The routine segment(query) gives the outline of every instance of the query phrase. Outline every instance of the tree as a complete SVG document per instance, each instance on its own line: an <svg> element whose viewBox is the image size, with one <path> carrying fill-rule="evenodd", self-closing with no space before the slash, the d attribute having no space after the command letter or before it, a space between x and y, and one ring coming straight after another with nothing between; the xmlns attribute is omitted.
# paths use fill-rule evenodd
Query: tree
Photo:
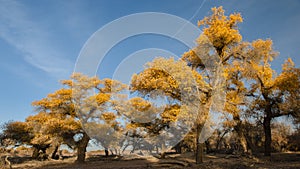
<svg viewBox="0 0 300 169"><path fill-rule="evenodd" d="M30 144L34 136L33 133L32 129L27 123L18 121L12 121L4 124L1 128L2 128L1 139L2 144L6 146L10 145L17 146L24 144Z"/></svg>
<svg viewBox="0 0 300 169"><path fill-rule="evenodd" d="M72 81L65 81L62 83L68 84L72 89L73 95L73 100L77 114L80 119L82 126L85 130L89 136L95 139L103 145L107 150L109 146L117 145L118 140L121 139L123 130L120 124L120 121L122 117L120 113L116 110L116 106L120 101L124 99L126 95L122 92L127 86L123 84L118 81L110 79L106 79L100 80L95 77L88 77L84 75L75 73L72 77Z"/></svg>
<svg viewBox="0 0 300 169"><path fill-rule="evenodd" d="M287 150L288 144L288 137L291 135L292 131L290 126L286 124L277 122L278 123L273 123L271 127L272 129L272 145L271 145L273 150L277 152L282 152Z"/></svg>
<svg viewBox="0 0 300 169"><path fill-rule="evenodd" d="M205 132L203 132L201 136L201 130L203 129L207 130L207 123L205 123L206 119L210 118L209 113L210 110L219 111L224 100L221 96L221 93L224 93L223 87L223 79L228 76L223 71L223 66L228 66L233 62L234 54L233 50L241 40L241 36L238 31L237 24L243 20L239 14L233 14L228 17L224 15L224 11L221 6L220 8L212 8L213 14L198 22L199 26L204 26L203 32L197 40L197 46L184 54L181 59L187 63L192 69L188 75L186 75L195 80L197 84L196 90L200 93L195 100L199 101L196 105L201 105L201 110L196 111L200 113L196 117L197 149L196 162L198 163L202 162L202 158L199 157L204 153L199 150L203 149L204 138ZM181 101L181 96L182 92L178 89L178 81L173 82L171 76L166 73L166 69L171 69L171 63L165 65L164 69L154 69L151 67L147 69L137 76L133 76L133 81L132 85L134 90L137 90L142 93L159 89L164 91L169 96L174 99ZM226 109L233 114L237 114L239 111L236 105L231 108ZM238 94L231 94L232 101L237 101ZM162 59L159 63L154 61L152 65L162 65ZM243 85L243 84L238 86L237 92ZM237 115L235 119L240 120L239 116ZM172 65L173 69L179 66ZM182 72L178 68L177 72ZM183 61L180 61L176 64L181 63ZM227 72L231 70L227 68ZM231 97L229 93L227 97Z"/></svg>
<svg viewBox="0 0 300 169"><path fill-rule="evenodd" d="M101 124L94 123L96 118L97 118L108 123L113 116L106 112L109 104L112 96L112 90L120 91L124 87L121 83L108 79L100 80L96 77L89 77L76 73L72 75L70 80L63 80L62 83L66 87L61 89L60 89L44 98L38 101L33 102L33 106L35 106L39 114L28 118L28 122L41 125L36 125L41 136L40 138L46 138L48 141L59 140L58 143L65 143L68 145L74 145L77 149L77 162L84 162L85 158L86 148L91 138L89 135L94 136L100 133L93 133L92 127L100 127ZM91 92L93 90L97 90L97 93Z"/></svg>
<svg viewBox="0 0 300 169"><path fill-rule="evenodd" d="M193 126L194 122L198 115L198 111L200 108L200 98L197 91L197 79L193 76L194 72L188 67L184 61L176 61L173 59L156 58L151 62L147 63L144 70L138 74L133 75L130 87L132 93L136 93L143 98L135 98L131 99L133 107L136 107L136 113L142 115L150 117L145 121L137 121L133 118L130 125L139 130L137 131L142 131L140 135L143 137L149 137L150 140L158 146L159 143L162 150L162 158L164 155L164 151L176 145L177 143L189 130ZM158 102L165 104L158 105L154 104ZM166 139L169 142L161 142ZM144 131L148 135L142 134ZM173 138L171 140L170 136L171 134ZM149 99L152 103L148 101Z"/></svg>
<svg viewBox="0 0 300 169"><path fill-rule="evenodd" d="M27 145L31 145L33 148L32 158L35 159L44 158L39 156L39 151L41 151L45 154L42 155L45 155L46 149L50 147L50 143L46 136L41 138L42 134L37 132L34 128L35 126L27 122L23 122L17 121L15 122L9 122L7 123L3 126L2 141L6 147L10 145L15 147L18 146L26 144Z"/></svg>
<svg viewBox="0 0 300 169"><path fill-rule="evenodd" d="M65 117L63 114L40 112L38 114L30 116L26 119L27 124L34 127L33 128L34 137L31 142L34 148L34 157L38 157L40 148L35 145L41 145L45 144L47 145L51 145L54 149L51 155L51 158L54 159L56 158L56 154L60 145L65 144L71 147L75 147L75 142L73 138L81 129L81 124L72 117ZM43 153L46 154L46 149L43 147ZM45 147L48 148L49 146Z"/></svg>
<svg viewBox="0 0 300 169"><path fill-rule="evenodd" d="M300 149L300 132L299 127L297 130L296 128L296 132L295 130L289 137L288 135L288 145L287 149L291 151L299 151Z"/></svg>
<svg viewBox="0 0 300 169"><path fill-rule="evenodd" d="M284 64L282 73L278 76L276 76L275 71L271 67L270 63L277 54L273 49L271 40L263 40L259 39L250 43L245 41L240 47L240 51L237 56L240 60L236 68L241 75L248 83L248 88L244 95L248 97L248 112L255 114L260 114L263 118L263 122L265 137L265 156L271 156L271 120L277 117L288 115L297 116L298 112L299 99L299 70L295 67L290 59Z"/></svg>
<svg viewBox="0 0 300 169"><path fill-rule="evenodd" d="M76 142L74 139L75 136L84 135L86 139L88 137L85 133L82 128L79 120L76 120L77 117L72 99L72 89L68 88L62 88L48 95L47 97L37 101L34 101L32 104L39 113L36 115L31 116L27 118L27 122L33 124L36 137L35 135L35 142L48 142L55 146L55 151L59 145L65 143L70 146L74 145L80 152L80 145L87 140L80 139ZM80 159L78 154L78 161L82 162L84 160ZM55 156L56 152L53 152L53 156Z"/></svg>
<svg viewBox="0 0 300 169"><path fill-rule="evenodd" d="M201 34L197 40L197 46L189 51L183 54L182 59L188 63L201 78L202 82L199 84L206 84L199 87L201 92L205 94L206 101L203 106L207 106L206 114L209 114L209 109L212 105L215 110L220 112L224 105L222 105L223 98L217 99L222 92L226 97L225 110L233 115L234 119L237 123L237 129L240 129L240 118L239 114L240 110L238 107L240 99L240 91L243 87L243 83L241 83L239 79L233 79L237 76L233 76L234 67L233 63L235 59L234 54L234 50L241 41L242 37L237 28L237 24L243 20L240 14L232 14L228 17L224 15L224 11L222 7L216 8L212 8L212 15L203 19L203 20L198 21L198 26L203 28L203 34ZM197 146L196 163L201 163L203 160L203 156L201 150L203 150L203 141L200 141L201 132L203 124L199 123L197 125ZM225 87L229 88L232 87L230 92L224 92ZM211 100L215 100L213 104ZM242 135L240 131L237 132Z"/></svg>
<svg viewBox="0 0 300 169"><path fill-rule="evenodd" d="M241 113L245 112L245 107L258 112L262 112L264 118L263 123L265 134L265 155L270 155L271 145L271 120L277 117L287 115L291 115L295 117L299 117L299 69L295 68L293 62L289 59L283 66L283 71L279 76L275 76L270 64L277 54L273 49L271 40L256 40L251 43L247 42L241 41L242 37L239 33L237 27L237 23L242 21L240 14L232 14L228 17L224 15L224 10L221 7L212 9L213 14L198 22L200 26L204 26L203 33L208 39L217 53L224 68L224 75L226 79L226 100L224 110L232 115L235 125L234 127L239 136L240 141L244 148L244 151L247 150L247 141L244 134L243 123L241 117ZM206 67L207 57L203 57L206 51L212 51L204 47L205 39L200 36L197 41L198 46L183 55L183 59L185 60L200 73L202 69ZM253 106L247 105L249 103Z"/></svg>

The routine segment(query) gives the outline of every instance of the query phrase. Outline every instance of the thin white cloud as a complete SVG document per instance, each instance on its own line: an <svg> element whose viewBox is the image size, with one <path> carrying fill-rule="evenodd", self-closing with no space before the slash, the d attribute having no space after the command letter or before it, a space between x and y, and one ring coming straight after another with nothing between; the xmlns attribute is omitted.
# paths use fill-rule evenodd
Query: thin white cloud
<svg viewBox="0 0 300 169"><path fill-rule="evenodd" d="M24 60L33 66L46 72L55 77L64 77L69 75L72 70L73 65L70 60L66 59L63 51L58 50L55 46L55 42L50 40L51 34L50 34L31 18L28 12L28 8L19 2L15 1L0 1L0 37L20 51L21 51Z"/></svg>

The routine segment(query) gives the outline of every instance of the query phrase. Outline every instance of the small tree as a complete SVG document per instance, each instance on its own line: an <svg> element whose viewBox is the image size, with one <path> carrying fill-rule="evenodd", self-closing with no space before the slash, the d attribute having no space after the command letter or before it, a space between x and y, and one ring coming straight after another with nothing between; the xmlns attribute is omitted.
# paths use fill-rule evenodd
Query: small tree
<svg viewBox="0 0 300 169"><path fill-rule="evenodd" d="M121 83L108 79L100 80L96 77L89 77L76 73L72 75L70 80L63 80L62 83L66 87L56 91L56 92L49 94L47 97L33 103L39 113L38 115L28 118L28 122L35 124L39 124L36 130L40 133L41 137L36 138L45 138L50 142L55 140L59 143L65 143L68 145L74 145L77 149L77 162L84 162L85 159L86 149L91 138L89 135L98 134L93 132L92 128L98 127L102 124L93 123L95 119L98 118L103 121L109 122L108 117L107 110L109 107L112 96L112 87L118 91L122 90L124 87ZM94 90L98 91L95 93L89 93Z"/></svg>
<svg viewBox="0 0 300 169"><path fill-rule="evenodd" d="M1 137L1 141L2 145L6 146L10 145L17 146L24 144L30 144L34 136L32 128L25 122L15 121L5 123L1 128L2 130Z"/></svg>

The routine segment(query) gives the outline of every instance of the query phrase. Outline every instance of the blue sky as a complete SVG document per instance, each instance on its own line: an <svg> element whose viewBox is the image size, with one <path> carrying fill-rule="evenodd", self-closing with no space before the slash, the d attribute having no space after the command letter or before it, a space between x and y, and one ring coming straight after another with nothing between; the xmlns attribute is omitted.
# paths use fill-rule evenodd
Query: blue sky
<svg viewBox="0 0 300 169"><path fill-rule="evenodd" d="M0 102L0 123L10 120L23 120L29 115L34 113L31 102L42 98L60 87L59 80L68 78L73 71L75 63L81 49L90 36L101 27L118 18L131 14L142 12L162 12L178 16L187 20L196 25L197 21L210 13L210 8L216 6L223 6L227 14L234 12L240 12L245 20L239 27L244 40L250 41L260 38L269 38L273 40L275 49L280 52L280 56L271 64L274 69L280 71L281 63L290 56L298 67L300 63L299 54L300 46L300 1L294 0L250 0L167 0L101 0L97 1L79 0L66 1L54 0L22 0L17 1L11 0L0 0L0 75L1 79L0 88L1 93ZM179 56L188 48L172 38L155 35L142 35L127 39L118 44L109 52L98 70L98 75L102 78L111 76L118 65L125 57L139 50L150 48L159 48Z"/></svg>

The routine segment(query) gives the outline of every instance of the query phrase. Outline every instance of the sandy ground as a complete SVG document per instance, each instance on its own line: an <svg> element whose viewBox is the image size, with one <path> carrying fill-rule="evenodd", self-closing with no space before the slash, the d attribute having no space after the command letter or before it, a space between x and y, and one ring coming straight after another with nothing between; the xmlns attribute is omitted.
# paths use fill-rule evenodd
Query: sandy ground
<svg viewBox="0 0 300 169"><path fill-rule="evenodd" d="M217 155L205 155L204 164L196 165L191 152L186 154L177 155L168 155L166 159L160 159L150 156L143 156L133 155L125 156L121 158L111 157L105 157L102 155L88 155L86 163L82 164L78 164L74 163L75 159L74 157L62 160L57 160L35 161L31 160L27 157L19 157L19 161L14 158L14 164L12 165L13 169L141 169L164 168L171 168L175 169L180 168L193 169L191 168L216 169L277 169L300 169L300 153L279 153L273 154L271 158L267 158L262 156L256 157L245 157L233 155L215 154Z"/></svg>

